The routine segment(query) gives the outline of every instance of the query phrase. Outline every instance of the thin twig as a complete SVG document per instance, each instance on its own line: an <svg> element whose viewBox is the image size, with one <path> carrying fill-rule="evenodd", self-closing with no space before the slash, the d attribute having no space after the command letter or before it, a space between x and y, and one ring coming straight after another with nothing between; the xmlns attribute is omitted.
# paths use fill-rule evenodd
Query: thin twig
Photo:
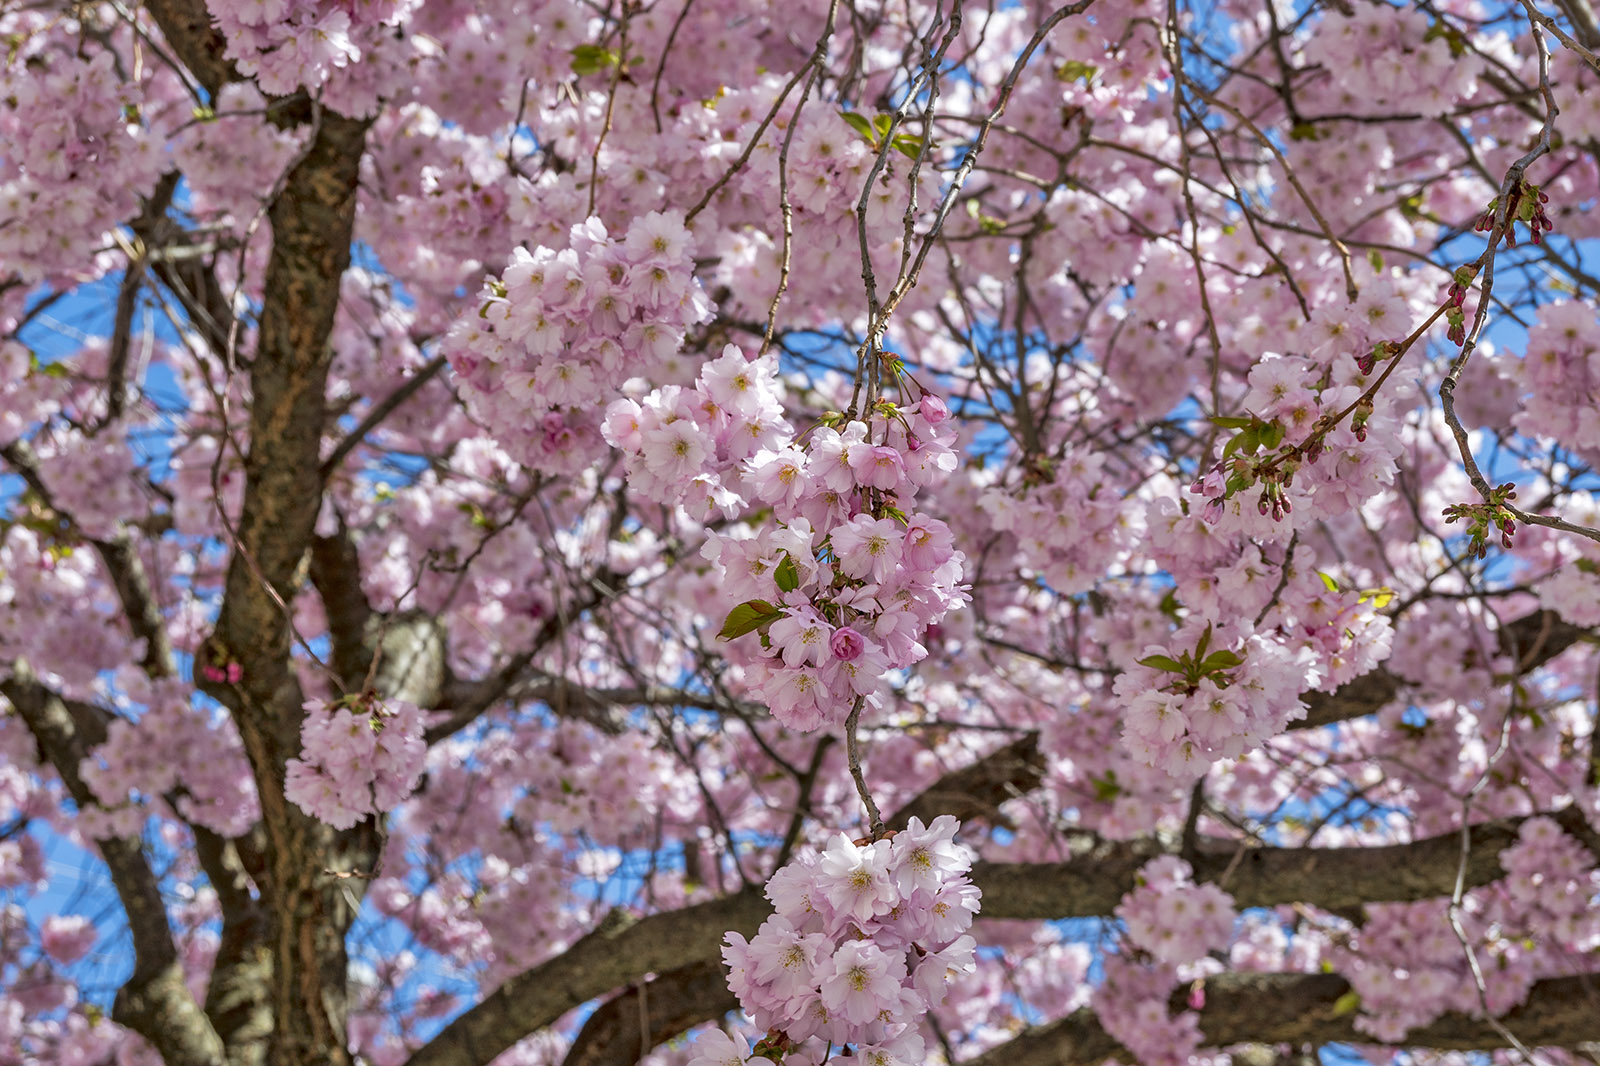
<svg viewBox="0 0 1600 1066"><path fill-rule="evenodd" d="M857 734L857 728L866 697L857 696L845 725L848 765L859 797L866 811L869 827L869 833L872 839L879 839L885 834L885 827L878 809L867 786L861 766Z"/></svg>

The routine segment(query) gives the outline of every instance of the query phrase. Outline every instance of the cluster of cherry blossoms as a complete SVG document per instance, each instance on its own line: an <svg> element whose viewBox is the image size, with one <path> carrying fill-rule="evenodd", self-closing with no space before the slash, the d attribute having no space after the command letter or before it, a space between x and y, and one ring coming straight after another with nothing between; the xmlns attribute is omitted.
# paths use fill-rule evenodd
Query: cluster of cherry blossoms
<svg viewBox="0 0 1600 1066"><path fill-rule="evenodd" d="M341 701L307 700L301 729L302 755L289 760L284 794L306 813L339 829L349 828L368 816L383 814L398 805L416 788L425 763L424 713L415 705L399 700L380 701L365 695Z"/></svg>
<svg viewBox="0 0 1600 1066"><path fill-rule="evenodd" d="M1600 328L1591 303L1561 300L1540 307L1537 322L1528 332L1525 357L1520 362L1525 389L1531 393L1514 419L1515 428L1531 437L1553 439L1591 459L1600 457L1600 406L1595 402L1600 393Z"/></svg>
<svg viewBox="0 0 1600 1066"><path fill-rule="evenodd" d="M1446 35L1435 31L1435 25L1423 10L1361 9L1346 14L1329 12L1315 34L1309 36L1304 46L1306 60L1330 70L1333 93L1350 109L1361 114L1376 114L1398 106L1428 116L1443 114L1455 101L1472 94L1484 61L1474 52L1455 49Z"/></svg>
<svg viewBox="0 0 1600 1066"><path fill-rule="evenodd" d="M1119 493L1106 490L1105 455L1085 449L1067 448L1059 460L1051 463L1039 484L1026 486L1019 495L994 486L982 494L981 507L992 518L994 529L1012 532L1017 538L1019 550L1029 566L1037 570L1053 590L1066 597L1092 589L1126 548L1133 530Z"/></svg>
<svg viewBox="0 0 1600 1066"><path fill-rule="evenodd" d="M499 442L519 462L545 473L575 473L604 454L598 416L604 405L632 377L672 377L670 362L681 348L687 328L706 319L710 306L694 277L689 236L680 212L654 212L633 220L624 239L613 239L596 217L572 228L567 248L516 249L500 281L491 281L478 315L460 318L445 344L469 410L497 432Z"/></svg>
<svg viewBox="0 0 1600 1066"><path fill-rule="evenodd" d="M1126 707L1122 716L1124 741L1135 759L1185 781L1203 776L1213 762L1236 757L1282 732L1288 721L1304 713L1299 697L1305 673L1283 645L1237 626L1200 628L1192 623L1179 630L1167 644L1146 646L1144 656L1116 677L1113 690Z"/></svg>
<svg viewBox="0 0 1600 1066"><path fill-rule="evenodd" d="M1330 958L1360 996L1362 1012L1356 1023L1361 1030L1384 1042L1399 1043L1409 1030L1425 1025L1447 1012L1480 1014L1484 1001L1496 1016L1523 1002L1536 979L1570 972L1600 947L1600 915L1591 904L1600 888L1595 858L1550 817L1538 816L1523 822L1516 842L1500 854L1504 880L1467 893L1457 917L1468 943L1464 945L1452 925L1448 899L1367 905L1365 922ZM1473 952L1483 984L1482 997L1468 957Z"/></svg>
<svg viewBox="0 0 1600 1066"><path fill-rule="evenodd" d="M109 265L111 258L100 254L116 224L138 213L139 197L149 192L164 165L160 141L127 116L139 98L118 73L113 56L106 50L89 57L65 53L45 57L37 52L50 46L45 34L14 33L10 61L0 68L0 135L7 147L0 165L0 262L31 284L53 275L94 276L97 259ZM53 16L39 11L40 20Z"/></svg>
<svg viewBox="0 0 1600 1066"><path fill-rule="evenodd" d="M68 431L60 433L37 449L42 474L55 504L71 516L79 530L88 537L110 539L121 520L132 518L147 510L149 506L135 463L135 457L120 427L111 427L94 436Z"/></svg>
<svg viewBox="0 0 1600 1066"><path fill-rule="evenodd" d="M1123 898L1115 913L1126 925L1128 940L1160 962L1179 965L1198 961L1210 952L1226 946L1232 938L1236 914L1231 896L1215 885L1193 883L1191 867L1181 859L1165 855L1148 863L1139 873L1137 887Z"/></svg>
<svg viewBox="0 0 1600 1066"><path fill-rule="evenodd" d="M70 964L85 956L98 940L101 933L91 920L81 915L52 915L45 918L41 926L40 946L51 959L60 964Z"/></svg>
<svg viewBox="0 0 1600 1066"><path fill-rule="evenodd" d="M114 623L104 603L90 598L99 565L94 552L63 544L17 521L0 530L0 633L0 657L26 657L41 664L36 668L41 678L72 695L97 695L96 683L105 675L139 654L139 648ZM63 603L79 604L78 610L62 610Z"/></svg>
<svg viewBox="0 0 1600 1066"><path fill-rule="evenodd" d="M136 835L152 813L151 806L164 807L155 797L169 796L182 783L172 803L180 814L196 823L230 835L244 832L259 814L241 742L233 722L195 703L190 686L176 678L150 679L132 668L124 668L119 679L131 717L117 717L109 723L106 739L82 763L79 770L103 807L82 813L86 831L99 836Z"/></svg>
<svg viewBox="0 0 1600 1066"><path fill-rule="evenodd" d="M1189 864L1173 856L1162 856L1141 867L1135 889L1124 896L1115 913L1125 923L1127 941L1134 951L1106 957L1104 982L1094 995L1095 1011L1108 1031L1134 1054L1135 1061L1153 1066L1190 1062L1201 1041L1196 1010L1172 1014L1167 1006L1175 985L1222 969L1208 954L1226 948L1234 937L1236 913L1231 896L1213 884L1194 884ZM1190 1007L1198 1009L1203 1002L1198 995L1191 996Z"/></svg>
<svg viewBox="0 0 1600 1066"><path fill-rule="evenodd" d="M771 508L776 521L751 537L711 533L702 554L717 566L729 596L739 601L728 613L719 633L726 640L759 633L759 651L748 641L747 681L785 725L803 731L843 721L855 701L873 698L886 671L908 667L928 654L922 641L929 627L967 600L961 581L965 559L945 522L912 509L917 491L945 477L956 466L955 431L943 401L929 393L905 407L884 399L871 407L866 421L831 415L807 435L803 444L762 451L747 461L744 477L751 495Z"/></svg>
<svg viewBox="0 0 1600 1066"><path fill-rule="evenodd" d="M264 93L283 96L301 87L314 89L326 83L334 73L363 59L363 46L377 43L379 27L399 21L417 5L409 0L387 0L358 4L330 4L309 0L220 0L207 8L227 42L227 56L236 62L241 72L254 78Z"/></svg>
<svg viewBox="0 0 1600 1066"><path fill-rule="evenodd" d="M1541 604L1575 625L1586 626L1600 625L1600 549L1593 545L1568 544L1568 550L1576 556L1536 588ZM1600 523L1600 500L1593 493L1574 493L1564 510L1568 521L1593 527Z"/></svg>
<svg viewBox="0 0 1600 1066"><path fill-rule="evenodd" d="M1325 313L1326 327L1338 340L1323 343L1320 356L1266 354L1249 372L1249 389L1240 400L1244 415L1213 418L1215 425L1237 432L1225 437L1220 459L1190 486L1204 522L1263 541L1286 540L1291 533L1356 509L1392 482L1402 444L1403 412L1415 396L1409 387L1395 382L1372 398L1363 398L1375 353L1393 359L1396 348L1384 340L1367 341L1376 331L1364 327L1361 306ZM1399 323L1406 312L1407 302L1394 295L1370 303L1367 313L1385 323Z"/></svg>
<svg viewBox="0 0 1600 1066"><path fill-rule="evenodd" d="M719 357L702 364L693 388L668 385L651 391L639 401L621 398L608 406L603 430L606 441L624 453L629 491L656 502L683 506L698 518L732 517L754 492L745 471L745 461L785 444L792 435L782 404L784 394L775 354L751 360L735 345L727 345Z"/></svg>
<svg viewBox="0 0 1600 1066"><path fill-rule="evenodd" d="M765 889L776 910L751 940L729 932L723 956L731 970L729 983L746 1014L768 1035L756 1052L779 1056L815 1036L826 1045L850 1045L865 1062L878 1066L923 1062L923 1042L918 1029L921 1018L944 1001L950 978L975 969L975 940L965 933L979 907L980 892L966 876L972 857L953 840L960 823L945 814L926 827L918 818L890 839L855 844L839 833L820 856L804 856L775 873ZM719 1064L727 1060L728 1038L714 1034L697 1042L691 1064Z"/></svg>
<svg viewBox="0 0 1600 1066"><path fill-rule="evenodd" d="M204 120L184 129L173 140L173 160L182 168L194 212L198 215L220 214L230 216L234 225L242 229L252 222L275 181L295 155L301 137L295 131L278 129L254 120L268 102L252 83L233 83L220 88L212 113Z"/></svg>

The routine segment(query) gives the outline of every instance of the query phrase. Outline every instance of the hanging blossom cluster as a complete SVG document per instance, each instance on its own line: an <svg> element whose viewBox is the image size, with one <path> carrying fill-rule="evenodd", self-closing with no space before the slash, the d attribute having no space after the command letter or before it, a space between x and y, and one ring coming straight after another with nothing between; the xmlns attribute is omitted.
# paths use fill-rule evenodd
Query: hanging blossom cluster
<svg viewBox="0 0 1600 1066"><path fill-rule="evenodd" d="M659 503L683 506L699 518L733 517L754 492L744 474L744 462L761 452L782 446L793 436L781 406L784 393L775 354L751 360L735 345L727 345L719 357L702 365L693 388L670 385L651 391L641 402L626 398L612 403L607 409L603 431L605 439L625 456L628 492Z"/></svg>
<svg viewBox="0 0 1600 1066"><path fill-rule="evenodd" d="M1208 625L1202 630L1192 623L1175 633L1169 644L1146 646L1144 657L1117 676L1113 691L1126 708L1123 717L1124 742L1135 759L1184 781L1198 779L1217 761L1236 757L1284 731L1287 722L1305 713L1299 695L1306 673L1286 647L1258 635L1243 636Z"/></svg>
<svg viewBox="0 0 1600 1066"><path fill-rule="evenodd" d="M723 956L731 970L729 984L747 1015L768 1034L754 1053L776 1058L815 1036L830 1045L852 1045L858 1058L871 1066L922 1063L924 1050L918 1028L921 1018L944 1001L950 978L975 970L975 940L966 932L980 905L980 890L967 878L972 856L953 840L960 823L946 814L926 826L917 818L890 839L855 844L839 833L820 856L799 859L775 873L765 889L776 910L751 941L729 932ZM716 1032L698 1040L689 1066L718 1066L743 1052L725 1035Z"/></svg>
<svg viewBox="0 0 1600 1066"><path fill-rule="evenodd" d="M1094 1009L1107 1031L1133 1053L1134 1061L1154 1066L1173 1066L1190 1061L1202 1042L1197 1011L1203 1004L1203 993L1191 995L1189 1010L1172 1015L1167 1004L1176 985L1222 969L1208 954L1227 947L1233 937L1237 914L1232 897L1214 885L1195 885L1189 864L1173 856L1160 856L1139 871L1136 888L1124 896L1115 913L1125 924L1131 951L1105 957L1105 980L1094 995Z"/></svg>
<svg viewBox="0 0 1600 1066"><path fill-rule="evenodd" d="M285 795L309 815L340 829L350 828L369 815L380 815L402 802L418 786L426 756L424 713L413 704L398 700L382 702L366 694L336 702L314 699L303 704L306 714L301 727L302 756L288 761Z"/></svg>
<svg viewBox="0 0 1600 1066"><path fill-rule="evenodd" d="M1378 363L1398 357L1401 347L1377 334L1359 307L1345 314L1317 312L1333 336L1314 357L1266 353L1249 373L1249 389L1240 402L1246 414L1211 419L1222 428L1237 431L1222 444L1221 458L1188 488L1201 519L1228 534L1240 534L1262 541L1287 540L1293 532L1355 511L1392 483L1403 448L1404 409L1416 398L1410 386L1394 385L1365 400L1364 393ZM1403 320L1409 305L1394 295L1365 304L1371 320L1389 323ZM1354 405L1342 422L1333 420Z"/></svg>
<svg viewBox="0 0 1600 1066"><path fill-rule="evenodd" d="M955 433L947 406L935 396L928 394L905 407L884 399L871 406L866 422L831 414L800 443L762 451L747 462L743 477L754 497L772 508L776 522L750 539L713 533L703 552L715 565L730 596L740 600L727 615L719 636L728 640L757 633L760 651L746 667L746 679L784 725L801 731L841 722L857 699L872 699L886 671L908 667L928 654L922 641L929 627L968 598L960 583L965 558L946 523L914 510L916 492L955 470Z"/></svg>
<svg viewBox="0 0 1600 1066"><path fill-rule="evenodd" d="M624 239L613 239L596 217L572 228L568 248L516 249L500 281L489 281L479 315L460 319L445 343L465 403L514 458L535 470L552 474L574 474L605 454L597 415L628 379L671 377L668 361L678 354L688 328L707 319L711 306L694 278L689 236L681 212L653 212L632 221Z"/></svg>

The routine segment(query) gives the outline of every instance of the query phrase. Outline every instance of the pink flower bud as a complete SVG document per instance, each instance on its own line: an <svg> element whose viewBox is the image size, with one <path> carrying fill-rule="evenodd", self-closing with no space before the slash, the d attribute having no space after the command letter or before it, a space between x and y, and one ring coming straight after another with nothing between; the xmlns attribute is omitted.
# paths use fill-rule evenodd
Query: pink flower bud
<svg viewBox="0 0 1600 1066"><path fill-rule="evenodd" d="M849 626L837 628L831 635L829 641L830 650L836 659L847 662L853 661L862 655L865 649L865 639L861 633Z"/></svg>

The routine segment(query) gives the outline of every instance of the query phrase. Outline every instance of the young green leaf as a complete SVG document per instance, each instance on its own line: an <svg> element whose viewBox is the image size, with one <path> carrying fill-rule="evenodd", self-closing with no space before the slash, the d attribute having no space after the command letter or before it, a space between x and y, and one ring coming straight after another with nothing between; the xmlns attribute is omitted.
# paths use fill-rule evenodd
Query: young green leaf
<svg viewBox="0 0 1600 1066"><path fill-rule="evenodd" d="M789 553L784 552L781 560L774 571L774 581L782 592L791 592L799 587L799 577L797 567Z"/></svg>
<svg viewBox="0 0 1600 1066"><path fill-rule="evenodd" d="M841 116L846 123L870 143L876 144L876 137L872 120L859 112L847 111L840 111Z"/></svg>
<svg viewBox="0 0 1600 1066"><path fill-rule="evenodd" d="M730 640L754 631L776 619L779 609L765 600L750 600L735 606L728 614L718 634L720 639Z"/></svg>
<svg viewBox="0 0 1600 1066"><path fill-rule="evenodd" d="M581 44L571 50L572 57L571 68L575 75L582 76L599 73L617 65L622 59L617 53L593 44Z"/></svg>
<svg viewBox="0 0 1600 1066"><path fill-rule="evenodd" d="M1187 669L1180 662L1167 656L1158 654L1145 657L1139 660L1138 664L1157 669L1186 675Z"/></svg>
<svg viewBox="0 0 1600 1066"><path fill-rule="evenodd" d="M1207 675L1222 670L1230 669L1241 665L1243 659L1237 654L1228 650L1220 650L1212 653L1199 663L1198 672L1202 675Z"/></svg>

